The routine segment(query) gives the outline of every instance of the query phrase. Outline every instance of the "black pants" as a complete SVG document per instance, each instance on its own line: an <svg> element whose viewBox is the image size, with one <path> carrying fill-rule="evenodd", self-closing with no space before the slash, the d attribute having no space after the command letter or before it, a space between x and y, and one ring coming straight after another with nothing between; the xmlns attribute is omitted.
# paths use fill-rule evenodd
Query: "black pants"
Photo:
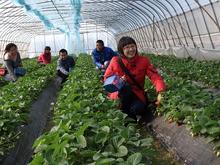
<svg viewBox="0 0 220 165"><path fill-rule="evenodd" d="M119 96L121 104L121 108L124 113L128 114L128 116L134 119L136 119L136 115L141 115L141 116L145 113L147 106L146 108L146 104L141 101L132 91L130 85L126 84L119 92Z"/></svg>
<svg viewBox="0 0 220 165"><path fill-rule="evenodd" d="M136 120L137 119L136 116L138 115L142 117L142 121L146 122L147 123L153 120L153 113L150 108L149 110L146 103L143 102L133 93L129 84L126 84L119 92L119 96L121 104L121 108L124 113L125 113L130 117Z"/></svg>
<svg viewBox="0 0 220 165"><path fill-rule="evenodd" d="M63 74L60 70L57 70L57 76L61 77L62 79L62 80L61 84L65 82L67 80L68 76L68 75Z"/></svg>

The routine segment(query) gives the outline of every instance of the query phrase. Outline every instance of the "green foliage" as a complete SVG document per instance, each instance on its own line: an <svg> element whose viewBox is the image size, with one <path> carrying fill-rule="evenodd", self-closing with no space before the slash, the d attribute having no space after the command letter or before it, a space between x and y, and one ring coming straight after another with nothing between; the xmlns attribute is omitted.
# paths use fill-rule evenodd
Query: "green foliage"
<svg viewBox="0 0 220 165"><path fill-rule="evenodd" d="M20 78L14 83L11 82L1 88L0 95L0 136L0 156L6 155L10 149L14 147L16 141L20 136L20 132L18 128L21 124L26 124L28 120L27 113L28 115L28 110L31 104L37 97L43 89L47 86L49 81L53 78L55 74L54 70L56 65L54 60L54 63L44 67L40 67L36 62L36 59L32 60L24 60L24 67L27 68L27 74L23 77Z"/></svg>
<svg viewBox="0 0 220 165"><path fill-rule="evenodd" d="M143 161L141 155L147 156L145 153L146 150L151 151L152 138L141 139L140 133L137 133L137 128L131 124L126 127L124 126L124 122L126 115L116 108L117 106L117 102L111 101L103 94L103 89L98 77L97 73L89 56L82 55L78 57L76 66L64 86L58 97L54 112L54 117L53 121L55 125L50 132L44 134L34 143L35 150L35 154L31 163L32 165L43 164L75 164L79 165L90 164L100 165L115 164L139 164ZM135 154L140 152L141 154Z"/></svg>
<svg viewBox="0 0 220 165"><path fill-rule="evenodd" d="M37 59L35 58L31 58L33 59L23 59L22 61L23 67L27 70L27 74L31 73L31 72L40 68L40 65L37 64ZM9 82L4 80L3 77L0 77L0 88L4 87L3 86L8 84Z"/></svg>
<svg viewBox="0 0 220 165"><path fill-rule="evenodd" d="M197 61L190 58L186 59L183 59L177 58L173 56L163 56L147 55L155 65L164 71L168 74L173 77L181 77L185 79L192 80L200 81L209 86L218 87L220 87L220 62L218 61Z"/></svg>
<svg viewBox="0 0 220 165"><path fill-rule="evenodd" d="M219 88L220 82L219 83L220 77L219 75L220 71L219 62L201 62L195 61L191 59L178 59L174 57L154 56L150 54L150 57L155 66L159 68L162 75L167 85L167 89L165 99L162 104L156 111L160 114L164 114L169 122L175 121L180 124L185 123L191 131L192 136L199 135L203 135L210 141L214 142L216 153L220 151L220 146L218 145L220 141L220 101L219 96L205 91L205 87L198 86L197 84L192 83L192 80L197 80L202 81L209 85L218 86ZM147 81L146 86L149 90L150 97L155 97L155 93L153 93L153 86Z"/></svg>

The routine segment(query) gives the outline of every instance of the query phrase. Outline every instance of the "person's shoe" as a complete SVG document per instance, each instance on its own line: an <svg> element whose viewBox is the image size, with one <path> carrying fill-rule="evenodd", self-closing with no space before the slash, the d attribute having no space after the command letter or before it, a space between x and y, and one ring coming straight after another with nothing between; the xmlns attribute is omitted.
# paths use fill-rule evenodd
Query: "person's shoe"
<svg viewBox="0 0 220 165"><path fill-rule="evenodd" d="M142 117L143 118L142 121L143 119L145 123L148 123L154 120L154 118L155 118L153 113L150 111L145 111L147 112L143 114Z"/></svg>
<svg viewBox="0 0 220 165"><path fill-rule="evenodd" d="M143 126L147 124L144 118L140 116L137 116L138 120L137 121L138 125L139 125Z"/></svg>
<svg viewBox="0 0 220 165"><path fill-rule="evenodd" d="M137 118L137 122L139 122L140 121L142 117L139 115L137 115L136 118Z"/></svg>
<svg viewBox="0 0 220 165"><path fill-rule="evenodd" d="M150 132L152 132L153 128L153 127L152 123L147 123L146 125L146 129Z"/></svg>

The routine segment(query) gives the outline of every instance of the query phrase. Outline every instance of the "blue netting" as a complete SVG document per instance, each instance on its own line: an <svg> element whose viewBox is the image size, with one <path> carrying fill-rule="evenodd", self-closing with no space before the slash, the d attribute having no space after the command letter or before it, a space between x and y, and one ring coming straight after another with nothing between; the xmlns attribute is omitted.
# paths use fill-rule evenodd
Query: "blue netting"
<svg viewBox="0 0 220 165"><path fill-rule="evenodd" d="M14 0L14 4L18 6L20 6L24 8L27 14L38 17L43 23L48 30L51 30L56 29L63 33L65 33L66 39L65 47L69 52L70 53L75 53L72 51L83 51L82 48L80 38L80 22L81 18L80 14L81 8L81 0L74 0L50 1L38 0L37 2L34 0ZM62 7L63 6L67 9L63 9Z"/></svg>
<svg viewBox="0 0 220 165"><path fill-rule="evenodd" d="M46 16L37 9L30 5L24 0L14 0L14 2L17 6L21 6L25 8L24 9L30 14L33 14L37 16L44 24L48 29L50 29L54 28L54 26L49 20Z"/></svg>

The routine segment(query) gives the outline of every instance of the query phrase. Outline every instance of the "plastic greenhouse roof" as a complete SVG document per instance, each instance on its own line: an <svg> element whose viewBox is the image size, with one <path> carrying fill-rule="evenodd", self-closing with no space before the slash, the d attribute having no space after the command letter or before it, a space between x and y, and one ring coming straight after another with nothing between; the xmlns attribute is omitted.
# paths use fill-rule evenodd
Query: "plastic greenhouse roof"
<svg viewBox="0 0 220 165"><path fill-rule="evenodd" d="M201 7L217 0L180 0L182 1L174 0L82 0L84 1L76 0L1 0L0 9L0 32L13 37L13 32L27 32L29 36L43 33L48 30L54 29L58 32L65 32L80 31L81 33L85 32L89 29L90 31L99 29L101 30L105 29L115 34L127 31L161 20L189 11L192 9ZM6 34L8 30L11 34Z"/></svg>

